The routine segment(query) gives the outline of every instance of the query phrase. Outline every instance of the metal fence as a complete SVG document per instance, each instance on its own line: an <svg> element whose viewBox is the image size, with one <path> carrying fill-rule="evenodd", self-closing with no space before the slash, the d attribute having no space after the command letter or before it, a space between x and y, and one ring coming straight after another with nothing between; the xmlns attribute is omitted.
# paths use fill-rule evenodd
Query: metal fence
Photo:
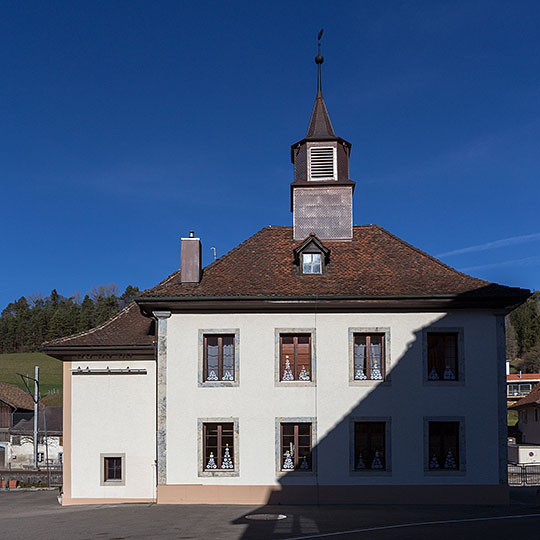
<svg viewBox="0 0 540 540"><path fill-rule="evenodd" d="M511 486L540 486L540 465L528 465L508 464L508 484Z"/></svg>

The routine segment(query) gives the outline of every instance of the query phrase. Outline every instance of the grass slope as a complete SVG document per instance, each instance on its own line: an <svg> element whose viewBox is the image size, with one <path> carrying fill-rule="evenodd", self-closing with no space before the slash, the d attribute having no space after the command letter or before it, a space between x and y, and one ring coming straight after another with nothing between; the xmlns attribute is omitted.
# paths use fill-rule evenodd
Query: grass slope
<svg viewBox="0 0 540 540"><path fill-rule="evenodd" d="M13 354L0 354L0 382L3 382L16 385L25 390L26 390L21 378L17 373L20 373L34 377L34 367L39 365L40 392L43 397L52 391L57 391L54 395L58 396L62 391L62 362L43 353L15 353ZM33 391L33 383L30 386Z"/></svg>

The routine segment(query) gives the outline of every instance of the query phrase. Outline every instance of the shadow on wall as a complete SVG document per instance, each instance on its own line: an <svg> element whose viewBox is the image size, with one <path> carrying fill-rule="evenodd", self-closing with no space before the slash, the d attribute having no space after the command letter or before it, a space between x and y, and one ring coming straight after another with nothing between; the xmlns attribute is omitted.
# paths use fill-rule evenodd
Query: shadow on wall
<svg viewBox="0 0 540 540"><path fill-rule="evenodd" d="M275 505L384 504L473 504L506 503L506 425L504 357L499 358L504 342L504 331L497 331L497 324L504 324L502 317L475 314L465 310L455 310L417 331L401 358L391 358L391 369L386 375L386 381L370 388L370 392L331 428L312 449L312 470L282 471L279 482L265 504L248 514L280 512ZM455 336L457 347L455 366L457 380L444 380L446 365L438 366L440 380L428 380L428 335L438 331L442 334ZM274 533L292 536L316 532L323 528L325 518L317 511L310 510L303 521L297 507L293 510L296 518L275 525ZM261 522L247 521L244 516L233 523L248 525L242 539L255 538L262 532ZM326 419L332 417L331 411L321 409L319 403L317 425L319 432ZM491 325L492 333L482 342L486 325ZM285 449L280 448L282 468L287 458ZM481 355L489 360L475 363L473 358ZM311 523L309 530L302 530L302 521ZM467 346L467 357L464 356L464 339ZM369 389L361 386L357 389L362 393ZM319 377L319 402L322 390ZM468 319L466 329L462 315ZM290 447L290 436L284 446ZM270 530L267 523L265 534Z"/></svg>

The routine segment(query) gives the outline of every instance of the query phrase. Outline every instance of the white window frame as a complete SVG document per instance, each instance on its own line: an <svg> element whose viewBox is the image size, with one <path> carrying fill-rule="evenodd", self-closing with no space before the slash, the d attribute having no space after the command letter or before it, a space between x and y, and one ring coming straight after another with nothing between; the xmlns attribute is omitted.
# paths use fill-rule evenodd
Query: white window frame
<svg viewBox="0 0 540 540"><path fill-rule="evenodd" d="M308 166L308 180L314 182L333 180L337 180L338 176L337 171L337 147L334 145L314 145L308 147L308 160L307 158ZM312 178L311 171L311 153L313 149L332 149L333 161L333 175L330 177L326 177Z"/></svg>
<svg viewBox="0 0 540 540"><path fill-rule="evenodd" d="M323 274L323 254L320 252L303 252L301 255L302 275L319 275ZM320 272L304 272L305 266L304 257L309 256L313 256L318 254L320 261L319 259L319 264ZM311 262L306 264L313 266L315 263Z"/></svg>

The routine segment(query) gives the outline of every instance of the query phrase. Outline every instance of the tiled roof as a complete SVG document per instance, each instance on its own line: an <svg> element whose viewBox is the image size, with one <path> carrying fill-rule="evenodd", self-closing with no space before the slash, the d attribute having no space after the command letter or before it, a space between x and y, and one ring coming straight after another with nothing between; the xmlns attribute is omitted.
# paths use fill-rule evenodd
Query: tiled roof
<svg viewBox="0 0 540 540"><path fill-rule="evenodd" d="M540 383L538 383L531 391L528 395L524 397L511 406L510 408L518 408L529 405L540 405Z"/></svg>
<svg viewBox="0 0 540 540"><path fill-rule="evenodd" d="M39 409L38 424L38 431L44 431L46 427L48 433L62 433L63 429L63 425L62 406L53 406L49 407L42 407ZM32 433L33 429L33 418L29 419L21 419L11 430L12 433ZM46 425L44 421L44 415L46 418Z"/></svg>
<svg viewBox="0 0 540 540"><path fill-rule="evenodd" d="M303 243L292 240L292 228L270 226L261 230L205 268L199 284L181 284L180 271L176 271L158 285L141 293L141 300L168 297L188 299L223 298L308 298L413 296L428 297L466 294L475 297L490 297L526 298L528 291L496 285L461 273L401 240L379 226L354 226L353 241L324 241L323 245L330 250L326 273L321 275L300 275L294 261L294 249ZM153 320L142 316L136 303L131 303L128 307L99 327L71 336L50 341L43 345L44 350L49 351L59 348L78 347L153 346L155 341L155 329Z"/></svg>
<svg viewBox="0 0 540 540"><path fill-rule="evenodd" d="M525 373L521 374L511 374L507 375L507 382L519 382L524 381L522 382L531 381L540 381L540 373Z"/></svg>
<svg viewBox="0 0 540 540"><path fill-rule="evenodd" d="M31 396L26 392L17 386L6 383L0 382L0 400L17 409L22 409L33 410L34 406L34 402Z"/></svg>
<svg viewBox="0 0 540 540"><path fill-rule="evenodd" d="M49 341L43 344L43 349L46 350L50 348L63 347L121 346L150 346L154 344L155 337L154 320L142 316L136 303L132 302L112 318L107 321L103 324L95 328L70 336Z"/></svg>
<svg viewBox="0 0 540 540"><path fill-rule="evenodd" d="M299 297L370 296L432 296L470 294L477 297L511 296L528 291L498 285L469 276L456 270L398 238L378 225L354 226L352 241L323 241L324 245L330 249L330 261L323 275L300 275L294 261L293 249L301 244L292 240L292 228L269 226L261 230L205 268L200 284L181 284L179 270L155 287L141 293L141 297Z"/></svg>

